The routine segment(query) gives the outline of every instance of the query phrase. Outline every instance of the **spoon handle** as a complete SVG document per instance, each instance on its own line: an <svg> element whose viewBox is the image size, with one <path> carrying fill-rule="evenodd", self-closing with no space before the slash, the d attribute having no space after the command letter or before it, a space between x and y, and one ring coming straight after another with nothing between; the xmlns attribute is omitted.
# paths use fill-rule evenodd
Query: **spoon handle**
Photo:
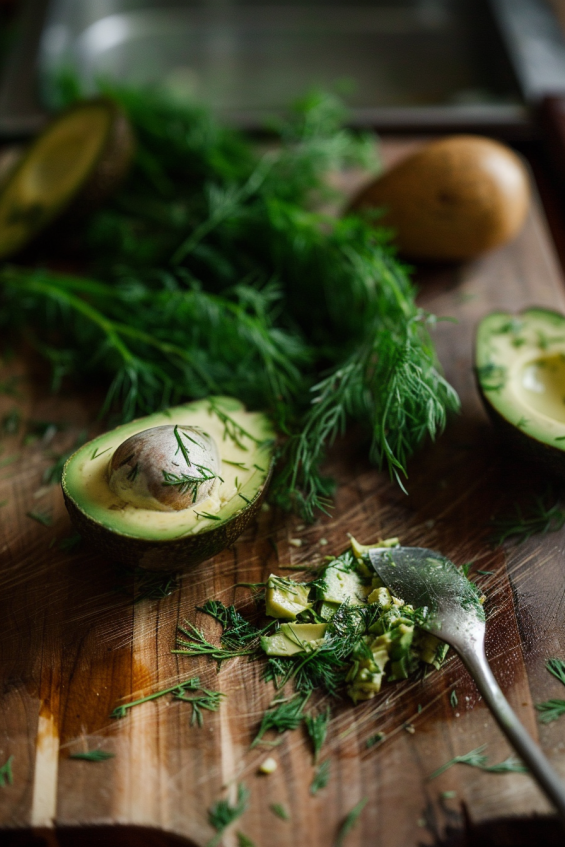
<svg viewBox="0 0 565 847"><path fill-rule="evenodd" d="M565 822L565 787L542 751L525 729L510 706L499 686L489 666L483 648L479 651L458 649L461 657L483 697L508 740L517 752L546 796L557 810L564 824Z"/></svg>

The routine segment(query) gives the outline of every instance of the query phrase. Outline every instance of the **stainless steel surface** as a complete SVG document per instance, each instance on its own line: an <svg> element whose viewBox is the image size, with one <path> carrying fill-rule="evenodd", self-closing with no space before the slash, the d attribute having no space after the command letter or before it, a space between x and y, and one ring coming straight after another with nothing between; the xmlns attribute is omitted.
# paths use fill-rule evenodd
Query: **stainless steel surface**
<svg viewBox="0 0 565 847"><path fill-rule="evenodd" d="M552 10L546 0L491 0L492 8L499 25L507 51L511 58L515 73L524 97L534 103L549 95L561 94L565 93L565 43L561 29Z"/></svg>
<svg viewBox="0 0 565 847"><path fill-rule="evenodd" d="M104 77L135 83L160 83L171 91L200 98L234 123L255 126L312 87L342 88L353 113L352 122L386 128L524 127L528 119L485 0L358 0L353 4L340 0L205 0L170 0L166 3L146 0L51 0L37 50L33 27L21 26L21 42L15 53L10 86L0 89L0 102L14 107L15 88L29 100L36 92L38 80L42 102L49 101L50 82L62 66L73 66L86 89L94 89L97 78ZM28 0L29 17L43 18L43 0ZM34 73L34 85L17 86L18 74ZM0 132L6 126L7 109L0 110Z"/></svg>
<svg viewBox="0 0 565 847"><path fill-rule="evenodd" d="M398 547L389 549L374 549L369 551L371 563L377 574L392 593L422 611L421 627L451 645L460 656L502 730L565 823L565 787L540 749L527 733L508 703L489 667L484 650L485 618L475 589L452 562L437 552L424 548Z"/></svg>

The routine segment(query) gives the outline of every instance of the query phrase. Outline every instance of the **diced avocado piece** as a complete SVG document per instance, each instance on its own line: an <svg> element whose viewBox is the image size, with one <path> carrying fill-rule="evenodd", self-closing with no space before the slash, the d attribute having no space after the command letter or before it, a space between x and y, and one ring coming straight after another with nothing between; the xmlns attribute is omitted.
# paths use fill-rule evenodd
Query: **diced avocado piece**
<svg viewBox="0 0 565 847"><path fill-rule="evenodd" d="M353 605L365 605L368 595L371 591L371 586L363 585L363 579L356 570L345 569L342 562L338 559L329 564L324 573L324 586L321 593L324 601L340 604L347 601Z"/></svg>
<svg viewBox="0 0 565 847"><path fill-rule="evenodd" d="M294 620L299 613L311 608L312 604L308 600L310 589L308 585L302 584L290 579L271 574L268 579L266 593L266 614L271 617L289 620Z"/></svg>
<svg viewBox="0 0 565 847"><path fill-rule="evenodd" d="M331 620L336 612L339 608L341 604L327 601L323 601L320 607L319 614L324 620L329 621Z"/></svg>
<svg viewBox="0 0 565 847"><path fill-rule="evenodd" d="M400 540L396 537L383 540L371 545L365 545L361 544L350 534L351 548L356 558L361 559L370 549L387 548L396 547L400 545Z"/></svg>
<svg viewBox="0 0 565 847"><path fill-rule="evenodd" d="M431 634L420 630L420 634L415 645L414 645L419 659L424 662L433 666L437 669L439 669L444 660L449 648L447 644Z"/></svg>
<svg viewBox="0 0 565 847"><path fill-rule="evenodd" d="M375 588L367 598L369 603L378 603L385 611L391 608L393 599L389 591L386 587L378 587L380 588Z"/></svg>
<svg viewBox="0 0 565 847"><path fill-rule="evenodd" d="M267 655L286 657L306 652L310 652L321 646L327 629L327 624L300 624L286 623L281 625L277 633L271 636L265 636L261 638L261 646Z"/></svg>
<svg viewBox="0 0 565 847"><path fill-rule="evenodd" d="M380 691L385 668L389 660L388 651L388 646L390 639L385 636L380 636L375 639L365 637L357 652L356 657L347 675L346 680L349 684L347 692L354 702L371 699Z"/></svg>

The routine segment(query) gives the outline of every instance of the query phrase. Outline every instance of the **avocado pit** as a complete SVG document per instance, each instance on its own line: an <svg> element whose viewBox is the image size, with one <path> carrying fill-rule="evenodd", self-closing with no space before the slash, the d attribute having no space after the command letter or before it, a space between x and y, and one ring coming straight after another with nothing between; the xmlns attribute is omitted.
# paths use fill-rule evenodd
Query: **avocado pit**
<svg viewBox="0 0 565 847"><path fill-rule="evenodd" d="M190 508L208 497L220 479L219 472L220 461L216 444L213 438L199 428L192 426L164 425L142 430L121 443L110 460L108 471L108 483L111 490L122 500L136 507L167 511L178 511Z"/></svg>

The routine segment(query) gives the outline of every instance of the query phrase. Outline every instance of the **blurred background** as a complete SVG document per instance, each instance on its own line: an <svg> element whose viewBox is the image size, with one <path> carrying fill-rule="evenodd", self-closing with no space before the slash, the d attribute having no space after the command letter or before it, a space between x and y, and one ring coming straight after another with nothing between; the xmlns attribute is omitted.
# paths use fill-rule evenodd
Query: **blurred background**
<svg viewBox="0 0 565 847"><path fill-rule="evenodd" d="M25 136L40 126L49 103L52 78L63 68L73 67L86 90L94 90L97 79L107 77L140 84L157 83L174 92L202 100L235 124L255 127L313 86L338 92L351 108L351 123L371 126L381 131L472 129L518 138L532 133L532 111L546 95L565 92L564 0L348 0L94 0L4 0L0 5L2 72L0 79L0 134L4 137Z"/></svg>

